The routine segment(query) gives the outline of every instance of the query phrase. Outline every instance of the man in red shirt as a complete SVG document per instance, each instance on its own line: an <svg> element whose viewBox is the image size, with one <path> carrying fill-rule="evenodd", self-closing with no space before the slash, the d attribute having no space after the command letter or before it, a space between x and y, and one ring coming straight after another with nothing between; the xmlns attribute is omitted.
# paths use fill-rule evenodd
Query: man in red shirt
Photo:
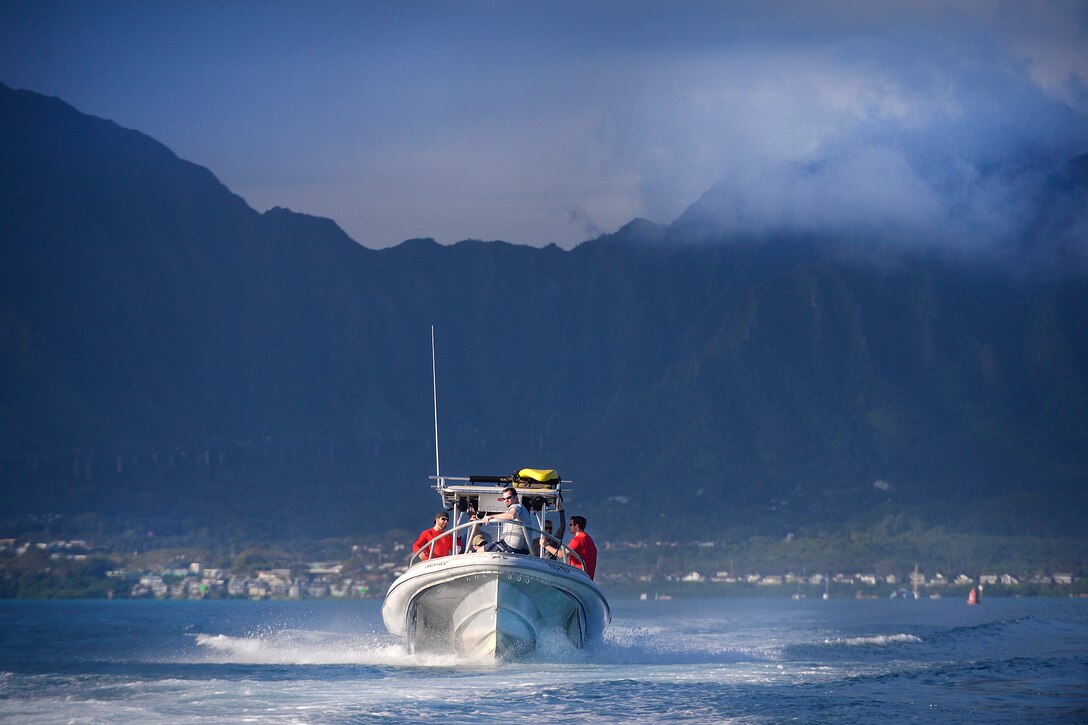
<svg viewBox="0 0 1088 725"><path fill-rule="evenodd" d="M586 519L582 516L572 516L570 520L570 529L573 535L569 545L570 549L581 557L585 564L584 569L590 578L594 579L597 556L597 549L593 540L589 535L585 533ZM583 568L579 562L572 557L569 564L579 568Z"/></svg>
<svg viewBox="0 0 1088 725"><path fill-rule="evenodd" d="M449 521L448 515L444 510L435 515L434 526L423 531L413 545L412 551L415 553L427 548L429 543L437 537L442 535ZM424 560L431 558L436 558L450 555L452 548L452 535L440 538L429 551L424 551L418 558Z"/></svg>

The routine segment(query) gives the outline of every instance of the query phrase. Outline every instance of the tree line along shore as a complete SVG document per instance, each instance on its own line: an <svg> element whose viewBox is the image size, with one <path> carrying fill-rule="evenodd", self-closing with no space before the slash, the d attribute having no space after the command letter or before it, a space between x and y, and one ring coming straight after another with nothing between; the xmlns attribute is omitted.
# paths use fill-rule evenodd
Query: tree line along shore
<svg viewBox="0 0 1088 725"><path fill-rule="evenodd" d="M794 536L777 540L749 539L738 545L715 542L667 542L597 541L602 554L597 581L614 595L650 597L692 596L845 597L890 597L935 598L966 595L971 588L980 588L990 596L1088 596L1088 578L1083 564L1065 558L1051 565L1014 558L994 563L956 564L953 552L945 551L940 559L878 556L887 550L876 546L866 547L875 557L861 564L857 553L827 550L817 559L817 548ZM121 552L81 539L32 540L0 539L0 598L76 598L269 599L370 598L383 596L391 581L406 569L410 554L409 532L392 532L359 544L342 539L299 543L291 547L248 546L223 549L165 545Z"/></svg>

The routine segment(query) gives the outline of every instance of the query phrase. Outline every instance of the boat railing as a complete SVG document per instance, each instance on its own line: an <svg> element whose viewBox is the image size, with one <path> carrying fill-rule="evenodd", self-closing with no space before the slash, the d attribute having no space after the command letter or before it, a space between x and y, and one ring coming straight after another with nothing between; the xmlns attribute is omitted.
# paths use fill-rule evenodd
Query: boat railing
<svg viewBox="0 0 1088 725"><path fill-rule="evenodd" d="M555 558L565 563L572 564L583 571L587 570L586 569L585 563L581 556L560 539L546 532L540 532L543 537L549 542L553 544L557 550ZM545 548L542 546L538 555L542 558L551 559L551 555L545 554Z"/></svg>
<svg viewBox="0 0 1088 725"><path fill-rule="evenodd" d="M451 528L434 538L412 555L409 562L409 567L432 558L435 545L448 537L451 541L451 548L454 556L478 553L471 549L471 539L485 524L477 518ZM537 540L542 536L558 550L556 559L567 564L571 564L584 571L585 563L579 555L560 539L534 526L527 526L516 520L502 520L499 525L516 525L526 530L526 538L530 543L530 556L550 559L551 557L542 555L543 549L537 549ZM464 550L460 552L459 539L453 538L464 530L471 530L465 537Z"/></svg>

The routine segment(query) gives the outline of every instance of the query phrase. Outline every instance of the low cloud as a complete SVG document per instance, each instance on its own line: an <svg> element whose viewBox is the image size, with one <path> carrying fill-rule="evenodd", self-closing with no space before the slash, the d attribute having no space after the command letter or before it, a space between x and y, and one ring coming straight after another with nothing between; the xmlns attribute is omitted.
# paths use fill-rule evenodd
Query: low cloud
<svg viewBox="0 0 1088 725"><path fill-rule="evenodd" d="M1051 178L1077 156L1088 152L1088 124L1084 115L1032 79L1028 62L1018 62L992 41L949 43L947 37L920 36L902 42L854 37L805 49L743 48L704 64L686 86L669 88L656 100L643 99L648 112L619 111L613 142L617 159L626 157L646 181L639 186L647 216L661 220L661 213L682 203L694 180L711 188L681 219L711 221L725 231L746 234L786 229L821 233L875 236L884 241L936 245L966 250L1016 243L1031 235Z"/></svg>
<svg viewBox="0 0 1088 725"><path fill-rule="evenodd" d="M591 220L586 211L578 206L572 205L565 208L563 211L570 225L577 227L586 238L594 238L603 234L607 233L607 230L599 226Z"/></svg>
<svg viewBox="0 0 1088 725"><path fill-rule="evenodd" d="M529 6L488 2L355 4L331 12L278 4L255 15L245 3L178 9L136 5L115 13L109 4L17 1L0 7L0 75L7 84L60 96L80 109L150 133L187 159L209 166L227 185L260 208L282 206L335 218L357 241L379 247L418 235L451 242L467 237L570 246L639 217L671 223L697 200L728 229L880 230L886 237L971 249L1021 239L1032 226L1050 175L1088 147L1088 4L1056 0L1019 3L986 0L881 2L838 0L809 5L783 0L756 2L554 2ZM1047 221L1042 225L1076 245L1076 235Z"/></svg>

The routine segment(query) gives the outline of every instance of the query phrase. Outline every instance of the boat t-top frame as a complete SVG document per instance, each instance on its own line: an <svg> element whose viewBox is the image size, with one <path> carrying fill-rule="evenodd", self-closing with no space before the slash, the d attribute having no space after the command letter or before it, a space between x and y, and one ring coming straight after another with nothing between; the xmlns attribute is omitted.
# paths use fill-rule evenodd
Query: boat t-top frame
<svg viewBox="0 0 1088 725"><path fill-rule="evenodd" d="M543 531L544 519L549 512L561 511L564 487L573 482L564 480L552 469L522 469L509 476L482 476L454 477L442 475L440 467L435 328L431 325L432 383L434 411L435 451L435 475L430 477L442 500L443 509L452 512L454 525L435 538L413 555L409 565L430 557L436 542L448 536L452 538L451 552L455 554L471 552L471 538L478 530L483 531L484 524L474 517L479 514L500 513L506 509L497 494L507 487L513 487L518 496L519 502L532 512L538 527L526 533L526 539L532 542L541 536L553 543L562 561L569 562L571 556L584 567L581 557L560 540ZM455 532L470 528L470 535L459 545ZM514 525L528 528L516 521L503 521L504 525Z"/></svg>
<svg viewBox="0 0 1088 725"><path fill-rule="evenodd" d="M513 487L521 503L537 515L540 522L548 512L557 511L565 491L569 492L571 481L563 481L554 470L525 468L509 476L485 476L477 475L465 477L435 476L429 477L437 482L434 487L442 498L443 508L460 512L498 513L507 510L496 494L508 487Z"/></svg>
<svg viewBox="0 0 1088 725"><path fill-rule="evenodd" d="M559 539L543 531L544 521L548 513L561 510L564 492L569 492L571 481L564 481L553 470L535 469L522 469L510 476L430 476L435 483L433 487L440 495L443 509L452 513L453 525L422 548L412 557L411 564L429 557L435 543L448 536L453 539L451 549L453 554L471 553L471 537L478 531L495 527L500 524L485 525L475 517L479 514L499 513L507 510L499 495L506 487L512 487L518 495L519 502L528 508L536 521L537 526L527 533L527 540L535 541L542 536L559 551L559 560L568 563L575 561L582 565L581 557ZM516 521L501 521L501 525L522 525ZM467 530L471 533L463 538L455 534Z"/></svg>

